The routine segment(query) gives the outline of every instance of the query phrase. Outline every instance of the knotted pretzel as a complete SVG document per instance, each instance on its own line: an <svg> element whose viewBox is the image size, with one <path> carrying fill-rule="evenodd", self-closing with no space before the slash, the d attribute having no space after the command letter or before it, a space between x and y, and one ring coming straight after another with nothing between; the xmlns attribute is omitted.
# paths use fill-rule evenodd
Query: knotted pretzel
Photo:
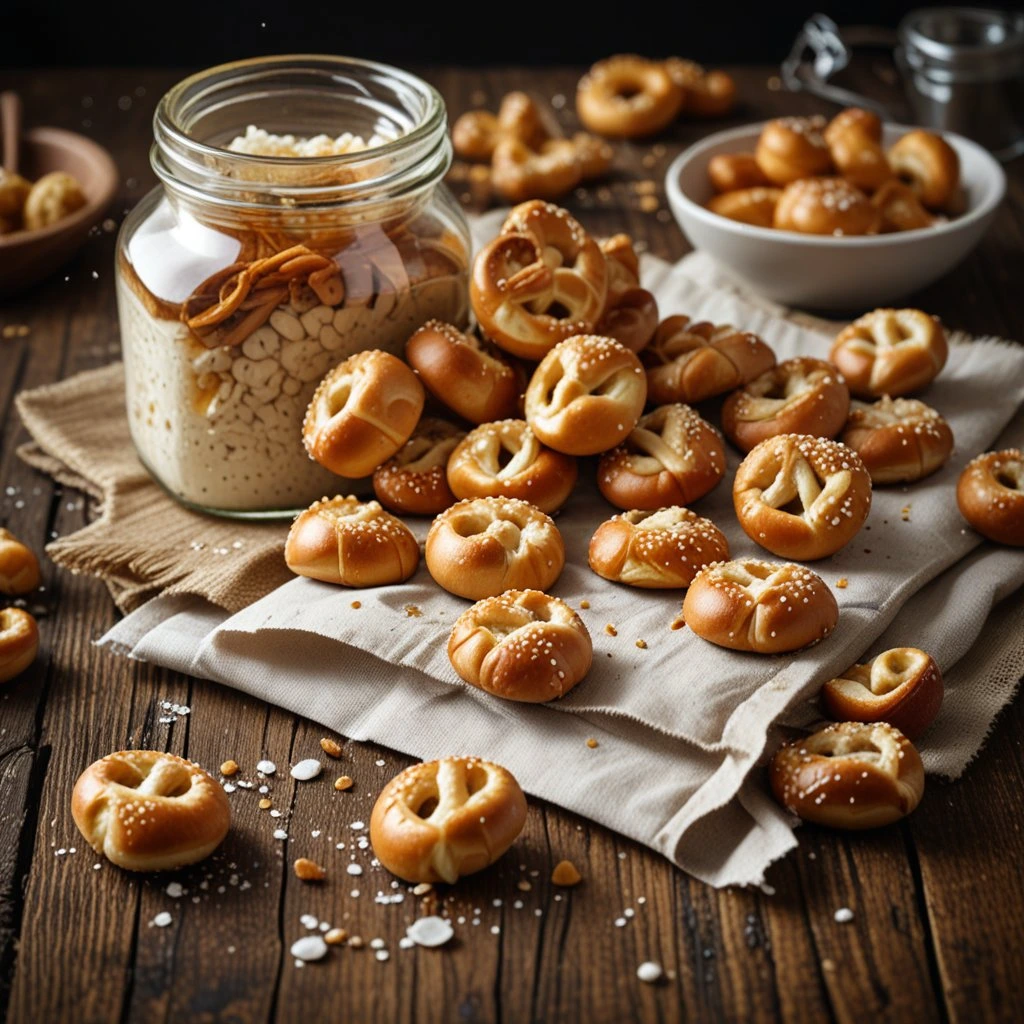
<svg viewBox="0 0 1024 1024"><path fill-rule="evenodd" d="M1024 546L1024 456L1020 449L1006 449L980 454L966 466L958 480L957 501L961 513L971 526L984 536L996 542L1013 546Z"/></svg>
<svg viewBox="0 0 1024 1024"><path fill-rule="evenodd" d="M753 153L722 153L712 157L708 165L708 179L717 193L726 193L762 186L770 186L771 182L761 169Z"/></svg>
<svg viewBox="0 0 1024 1024"><path fill-rule="evenodd" d="M409 439L392 458L376 469L373 475L374 492L382 505L395 513L417 515L436 515L454 503L456 498L448 486L446 468L450 456L464 436L463 432L448 422L440 419L425 417L419 423Z"/></svg>
<svg viewBox="0 0 1024 1024"><path fill-rule="evenodd" d="M638 352L647 345L658 326L659 318L657 302L652 293L640 287L639 274L639 261L630 237L624 234L618 234L599 242L607 264L607 288L604 309L594 331L598 335L615 339L632 351Z"/></svg>
<svg viewBox="0 0 1024 1024"><path fill-rule="evenodd" d="M824 132L824 137L836 168L844 178L863 191L872 193L894 176L882 146L882 124L879 116L859 108L846 108L830 121Z"/></svg>
<svg viewBox="0 0 1024 1024"><path fill-rule="evenodd" d="M730 112L736 100L736 86L732 76L720 70L708 71L698 63L673 56L662 63L683 93L682 111L686 115L698 118L722 117Z"/></svg>
<svg viewBox="0 0 1024 1024"><path fill-rule="evenodd" d="M832 161L823 133L826 126L825 118L816 115L812 117L783 117L768 122L762 130L755 151L755 158L763 173L775 184L783 186L800 179L827 174L832 170Z"/></svg>
<svg viewBox="0 0 1024 1024"><path fill-rule="evenodd" d="M464 113L455 122L452 128L452 143L456 154L463 159L475 161L487 161L491 159L499 143L507 139L516 140L532 150L537 149L551 136L537 103L526 93L516 91L508 93L503 99L497 116L486 110L475 110Z"/></svg>
<svg viewBox="0 0 1024 1024"><path fill-rule="evenodd" d="M880 232L885 233L922 229L932 226L936 219L924 208L915 192L910 187L900 180L893 178L884 183L871 198L872 204L878 209L880 218Z"/></svg>
<svg viewBox="0 0 1024 1024"><path fill-rule="evenodd" d="M655 134L668 125L678 114L683 104L684 92L664 64L633 55L617 55L597 63L579 80L576 97L577 112L581 121L589 130L608 137L633 138Z"/></svg>
<svg viewBox="0 0 1024 1024"><path fill-rule="evenodd" d="M877 233L880 226L880 215L877 207L873 205L864 192L843 178L825 177L808 177L792 182L784 188L775 208L773 226L778 229L808 234L837 236L859 236Z"/></svg>
<svg viewBox="0 0 1024 1024"><path fill-rule="evenodd" d="M37 621L28 611L16 607L0 608L0 683L6 683L22 673L35 661L39 646L39 633Z"/></svg>
<svg viewBox="0 0 1024 1024"><path fill-rule="evenodd" d="M889 164L898 177L911 187L926 207L932 210L942 210L954 200L960 184L960 163L958 154L940 135L921 129L916 129L904 135L888 152Z"/></svg>
<svg viewBox="0 0 1024 1024"><path fill-rule="evenodd" d="M39 586L40 578L39 562L34 552L23 543L8 530L0 527L0 593L13 596L29 594Z"/></svg>
<svg viewBox="0 0 1024 1024"><path fill-rule="evenodd" d="M781 188L758 185L716 195L707 204L707 208L712 212L724 217L754 226L769 228L774 226L775 212L783 191Z"/></svg>

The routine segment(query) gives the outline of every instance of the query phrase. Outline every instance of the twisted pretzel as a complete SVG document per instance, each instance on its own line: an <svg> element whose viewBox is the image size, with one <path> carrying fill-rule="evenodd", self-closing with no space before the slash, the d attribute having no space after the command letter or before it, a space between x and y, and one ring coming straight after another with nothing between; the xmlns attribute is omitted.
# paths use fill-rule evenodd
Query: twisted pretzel
<svg viewBox="0 0 1024 1024"><path fill-rule="evenodd" d="M639 276L639 261L630 237L624 234L617 234L598 243L607 263L607 288L604 309L594 331L597 335L613 338L632 351L638 352L647 345L657 328L659 318L657 302L652 293L640 287Z"/></svg>

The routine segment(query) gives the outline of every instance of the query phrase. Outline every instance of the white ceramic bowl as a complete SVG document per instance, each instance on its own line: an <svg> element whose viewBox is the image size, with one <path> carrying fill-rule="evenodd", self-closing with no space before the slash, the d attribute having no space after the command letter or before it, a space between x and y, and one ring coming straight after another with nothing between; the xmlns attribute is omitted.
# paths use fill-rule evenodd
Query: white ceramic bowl
<svg viewBox="0 0 1024 1024"><path fill-rule="evenodd" d="M666 177L666 194L678 223L694 247L708 252L734 277L766 297L785 304L824 310L860 311L888 304L934 282L965 258L982 237L1007 189L1004 172L994 158L978 144L949 132L944 136L959 154L968 208L964 215L932 228L883 235L848 237L818 236L752 226L711 213L704 205L714 194L706 176L709 159L720 153L753 152L763 124L754 124L713 134L687 149L671 164ZM887 148L910 129L902 125L885 125L884 142Z"/></svg>

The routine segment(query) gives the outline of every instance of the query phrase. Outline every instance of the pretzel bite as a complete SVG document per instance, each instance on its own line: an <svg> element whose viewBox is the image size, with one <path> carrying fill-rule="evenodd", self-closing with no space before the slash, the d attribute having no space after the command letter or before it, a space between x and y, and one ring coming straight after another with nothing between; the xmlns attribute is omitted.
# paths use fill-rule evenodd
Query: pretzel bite
<svg viewBox="0 0 1024 1024"><path fill-rule="evenodd" d="M844 722L826 727L811 735L783 746L773 757L770 768L771 788L777 800L791 812L806 820L830 827L855 830L879 827L896 821L913 811L920 801L925 783L923 766L916 748L899 730L885 723Z"/></svg>
<svg viewBox="0 0 1024 1024"><path fill-rule="evenodd" d="M737 153L733 154L718 154L711 158L708 165L708 176L711 184L717 193L726 193L761 186L768 186L772 184L770 180L761 169L753 153Z"/></svg>
<svg viewBox="0 0 1024 1024"><path fill-rule="evenodd" d="M777 563L745 558L712 563L700 570L691 582L683 603L683 616L686 624L695 634L716 645L739 651L767 654L778 654L797 650L820 641L830 635L838 622L839 610L834 596L822 579L805 567L792 563Z"/></svg>
<svg viewBox="0 0 1024 1024"><path fill-rule="evenodd" d="M435 515L454 503L456 498L447 484L446 468L450 455L464 436L463 432L445 420L423 417L410 438L394 457L377 469L373 476L373 487L377 498L383 506L393 512L414 515Z"/></svg>
<svg viewBox="0 0 1024 1024"><path fill-rule="evenodd" d="M778 229L820 235L845 236L857 236L877 233L880 225L880 213L864 193L843 178L807 178L793 182L784 189L775 208L774 227Z"/></svg>
<svg viewBox="0 0 1024 1024"><path fill-rule="evenodd" d="M29 612L19 608L13 607L0 609L0 684L10 681L27 669L36 660L39 644L39 634L37 622Z"/></svg>
<svg viewBox="0 0 1024 1024"><path fill-rule="evenodd" d="M28 594L36 589L40 582L40 573L38 560L34 553L8 530L0 527L0 593L13 596Z"/></svg>
<svg viewBox="0 0 1024 1024"><path fill-rule="evenodd" d="M932 210L941 210L955 198L959 186L960 170L958 153L939 135L922 129L916 129L907 133L889 150L888 157L890 165L897 176L912 188L926 207Z"/></svg>
<svg viewBox="0 0 1024 1024"><path fill-rule="evenodd" d="M516 140L535 151L550 137L540 110L533 98L521 91L507 93L503 99L497 116L485 110L469 111L458 118L452 128L453 147L457 155L463 159L474 161L490 161L498 144L503 138Z"/></svg>
<svg viewBox="0 0 1024 1024"><path fill-rule="evenodd" d="M644 589L677 589L689 586L698 570L711 563L729 558L728 542L719 529L709 520L679 506L669 506L655 511L631 510L607 520L598 527L589 544L588 560L593 571L605 579Z"/></svg>
<svg viewBox="0 0 1024 1024"><path fill-rule="evenodd" d="M473 757L447 757L440 760L412 765L396 776L382 789L371 814L369 836L375 856L386 869L410 883L456 882L460 877L478 872L498 860L514 842L526 822L527 806L522 790L512 774L499 765Z"/></svg>
<svg viewBox="0 0 1024 1024"><path fill-rule="evenodd" d="M699 118L713 118L726 116L733 108L736 98L736 86L732 77L724 71L716 70L708 71L694 61L673 57L662 62L670 75L683 91L682 109L689 116Z"/></svg>
<svg viewBox="0 0 1024 1024"><path fill-rule="evenodd" d="M525 420L507 419L481 425L467 435L453 452L447 466L448 484L458 498L505 497L527 501L545 513L552 513L562 506L572 491L577 478L576 460L540 444Z"/></svg>
<svg viewBox="0 0 1024 1024"><path fill-rule="evenodd" d="M411 532L402 522L382 509L377 501L363 503L353 496L322 499L300 514L293 523L286 542L285 559L288 566L296 574L323 581L353 587L374 587L402 582L414 573L419 561L419 547Z"/></svg>
<svg viewBox="0 0 1024 1024"><path fill-rule="evenodd" d="M840 175L860 189L871 194L894 176L887 160L882 144L882 122L876 115L859 108L846 108L830 121L824 132L824 137L834 164Z"/></svg>
<svg viewBox="0 0 1024 1024"><path fill-rule="evenodd" d="M425 557L428 570L436 582L451 593L474 601L500 594L509 589L529 589L546 590L558 579L565 562L564 544L558 529L549 517L527 502L515 499L490 497L460 501L435 518L426 540Z"/></svg>
<svg viewBox="0 0 1024 1024"><path fill-rule="evenodd" d="M659 317L656 299L649 291L640 287L639 276L639 262L630 237L624 234L617 234L598 243L607 262L607 284L605 306L594 332L600 336L612 338L632 351L638 352L647 345L658 326Z"/></svg>
<svg viewBox="0 0 1024 1024"><path fill-rule="evenodd" d="M946 463L953 449L953 434L947 423L936 410L917 400L900 398L893 399L885 395L872 404L853 401L841 441L859 454L875 485L916 481L934 473Z"/></svg>
<svg viewBox="0 0 1024 1024"><path fill-rule="evenodd" d="M545 143L540 151L532 150L519 140L512 137L504 137L495 147L492 159L492 182L500 194L509 202L520 203L528 199L553 200L562 197L578 185L583 176L583 169L576 147L572 141L564 139L551 140Z"/></svg>
<svg viewBox="0 0 1024 1024"><path fill-rule="evenodd" d="M79 777L72 792L71 809L74 822L90 846L120 868L135 871L160 871L173 870L205 859L221 844L230 827L231 810L224 789L206 772L196 764L167 752L148 750L129 750L112 753L92 763Z"/></svg>
<svg viewBox="0 0 1024 1024"><path fill-rule="evenodd" d="M898 179L892 178L879 187L870 200L878 210L881 219L880 228L881 233L890 233L909 230L916 230L932 226L936 219L924 208L913 189Z"/></svg>
<svg viewBox="0 0 1024 1024"><path fill-rule="evenodd" d="M568 212L549 203L533 201L516 206L510 213L499 236L481 250L475 259L470 285L471 304L485 334L500 347L523 358L540 360L560 341L593 328L604 308L607 280L606 260L597 244Z"/></svg>
<svg viewBox="0 0 1024 1024"><path fill-rule="evenodd" d="M867 723L886 722L912 739L923 733L936 717L942 702L944 689L941 673L932 657L917 648L903 647L888 650L866 663L853 665L840 676L825 683L822 692L822 700L827 714L835 720Z"/></svg>
<svg viewBox="0 0 1024 1024"><path fill-rule="evenodd" d="M634 55L619 55L597 62L580 80L577 87L576 102L578 116L586 128L601 135L620 138L635 138L656 134L676 118L683 104L683 91L663 64Z"/></svg>
<svg viewBox="0 0 1024 1024"><path fill-rule="evenodd" d="M696 321L684 315L675 315L667 318L660 324L651 342L643 352L650 401L660 404L678 402L695 403L719 395L749 382L775 364L775 354L756 334L740 331L730 325L714 325L706 321Z"/></svg>
<svg viewBox="0 0 1024 1024"><path fill-rule="evenodd" d="M606 451L625 440L640 418L646 398L647 388L642 366L636 355L614 340L591 335L579 335L568 339L554 348L538 366L527 388L524 414L533 431L541 441L557 451L572 455L590 455Z"/></svg>
<svg viewBox="0 0 1024 1024"><path fill-rule="evenodd" d="M494 348L481 342L473 335L462 332L452 325L438 320L430 320L409 338L404 355L429 392L437 399L463 418L477 424L516 415L525 381L516 368L500 356Z"/></svg>
<svg viewBox="0 0 1024 1024"><path fill-rule="evenodd" d="M980 454L966 466L958 480L957 501L961 513L970 525L989 540L1012 546L1024 546L1024 457L1020 449L1006 449Z"/></svg>
<svg viewBox="0 0 1024 1024"><path fill-rule="evenodd" d="M812 117L785 117L769 121L763 128L754 154L758 165L771 182L783 186L800 179L827 174L832 170L832 160L823 133L827 122L823 117L817 115Z"/></svg>
<svg viewBox="0 0 1024 1024"><path fill-rule="evenodd" d="M425 400L423 388L411 369L395 356L381 350L367 350L355 354L328 373L319 384L308 408L303 427L303 441L310 456L333 473L350 478L365 477L398 451L412 433L419 419Z"/></svg>
<svg viewBox="0 0 1024 1024"><path fill-rule="evenodd" d="M466 682L496 696L509 700L533 703L545 702L562 697L584 678L591 666L593 653L591 638L580 617L564 602L535 590L509 590L502 594L479 601L457 618L446 648L453 668Z"/></svg>
<svg viewBox="0 0 1024 1024"><path fill-rule="evenodd" d="M946 363L948 352L946 334L937 318L915 309L876 309L855 321L838 334L831 348L829 359L844 376L852 394L859 398L872 398L884 395L901 396L923 389L937 376Z"/></svg>
<svg viewBox="0 0 1024 1024"><path fill-rule="evenodd" d="M754 226L769 228L774 226L775 212L783 190L776 187L754 186L716 195L708 202L707 207L710 211L724 217Z"/></svg>
<svg viewBox="0 0 1024 1024"><path fill-rule="evenodd" d="M822 360L806 357L799 357L781 362L727 397L722 409L722 425L724 433L741 451L748 452L762 440L784 433L806 434L829 438L835 437L845 424L850 404L849 391L841 376L832 365Z"/></svg>
<svg viewBox="0 0 1024 1024"><path fill-rule="evenodd" d="M766 439L750 451L737 470L733 488L734 505L740 525L751 539L774 554L803 561L825 558L845 546L862 527L871 505L871 478L857 454L839 442L805 435L787 434Z"/></svg>
<svg viewBox="0 0 1024 1024"><path fill-rule="evenodd" d="M725 460L722 441L717 432L690 407L682 403L659 407L641 418L624 443L601 457L597 475L599 489L607 500L621 509L657 509L669 505L687 505L705 495L719 483L725 473Z"/></svg>

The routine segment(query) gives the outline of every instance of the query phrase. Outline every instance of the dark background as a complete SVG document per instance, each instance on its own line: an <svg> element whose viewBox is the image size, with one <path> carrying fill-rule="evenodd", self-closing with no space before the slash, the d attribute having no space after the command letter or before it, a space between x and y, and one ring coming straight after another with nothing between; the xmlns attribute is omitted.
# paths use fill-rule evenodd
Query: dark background
<svg viewBox="0 0 1024 1024"><path fill-rule="evenodd" d="M204 0L75 0L0 0L0 35L4 67L34 67L135 65L198 67L267 53L325 52L414 64L584 64L612 53L637 52L652 56L682 55L711 65L782 60L805 18L822 9L841 25L868 24L895 26L906 11L929 4L882 0L816 4L812 1L766 0L754 5L729 0L679 0L561 3L542 0L480 0L472 6L436 3L400 4L392 0Z"/></svg>

